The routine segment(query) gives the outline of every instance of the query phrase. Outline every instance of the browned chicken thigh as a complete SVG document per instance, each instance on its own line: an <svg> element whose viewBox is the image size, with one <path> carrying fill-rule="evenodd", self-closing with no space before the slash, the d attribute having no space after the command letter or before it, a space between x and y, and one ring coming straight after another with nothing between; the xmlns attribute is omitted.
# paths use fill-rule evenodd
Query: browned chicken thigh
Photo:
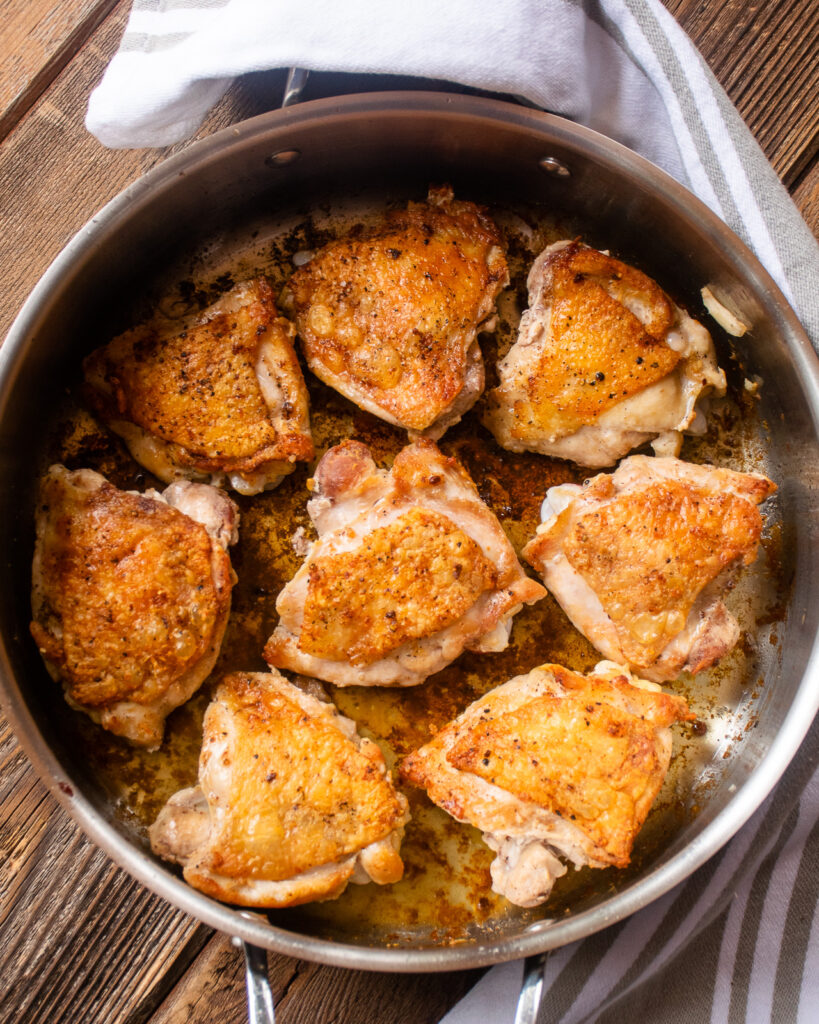
<svg viewBox="0 0 819 1024"><path fill-rule="evenodd" d="M600 474L583 486L566 484L548 490L542 524L523 552L578 629L607 657L630 666L642 675L658 682L675 679L681 671L697 672L712 665L738 642L739 626L720 599L734 569L755 559L763 523L757 505L777 489L765 476L689 464L676 459L633 456L623 461L612 475Z"/></svg>
<svg viewBox="0 0 819 1024"><path fill-rule="evenodd" d="M388 884L400 880L404 867L398 852L408 816L406 799L394 789L378 744L357 735L354 723L340 715L332 705L306 693L276 673L236 673L223 679L205 716L198 786L175 793L150 829L151 846L157 854L182 865L185 879L194 887L218 899L245 906L282 907L338 897L350 882Z"/></svg>
<svg viewBox="0 0 819 1024"><path fill-rule="evenodd" d="M524 604L538 600L546 591L525 574L495 515L481 502L471 478L455 459L445 457L431 441L418 441L398 454L390 471L377 469L365 445L347 440L329 451L318 464L308 511L319 535L308 551L305 563L276 600L281 622L265 646L265 659L272 665L311 675L338 685L416 685L454 660L463 650L498 651L507 647L512 618Z"/></svg>
<svg viewBox="0 0 819 1024"><path fill-rule="evenodd" d="M160 493L121 492L97 473L87 469L71 472L59 465L51 467L41 483L37 515L37 536L33 566L31 631L52 676L63 684L67 700L105 728L139 746L154 748L161 743L166 715L190 698L209 673L217 658L228 618L234 578L226 548L237 539L238 511L226 495L210 486L179 481Z"/></svg>
<svg viewBox="0 0 819 1024"><path fill-rule="evenodd" d="M693 718L682 698L663 694L658 686L633 677L622 667L604 661L587 677L556 665L543 665L492 690L400 763L401 778L425 789L432 800L458 820L476 826L496 856L490 868L494 890L521 907L537 906L547 898L555 880L567 871L556 855L565 856L577 868L587 865L596 868L628 866L633 843L663 783L671 759L671 724Z"/></svg>
<svg viewBox="0 0 819 1024"><path fill-rule="evenodd" d="M113 431L123 437L135 459L165 483L184 478L226 485L246 495L276 486L299 462L311 459L314 453L309 422L307 392L293 345L293 327L278 314L268 282L260 278L237 285L201 314L182 325L148 323L124 333L85 359L86 395L93 409Z"/></svg>
<svg viewBox="0 0 819 1024"><path fill-rule="evenodd" d="M474 404L484 388L484 369L476 332L489 329L495 298L508 281L507 266L496 227L481 208L469 202L455 201L449 188L431 189L427 203L410 203L405 211L393 212L376 228L329 243L292 276L283 296L283 305L294 317L309 368L325 382L365 410L409 431L411 437L425 436L436 440Z"/></svg>
<svg viewBox="0 0 819 1024"><path fill-rule="evenodd" d="M516 452L527 450L565 458L590 467L607 466L646 441L652 441L658 454L678 455L683 431L703 433L706 419L696 405L703 396L724 394L725 378L717 363L712 341L706 329L674 304L651 278L606 254L566 239L549 246L534 262L528 280L530 306L521 319L518 340L498 366L501 385L490 393L485 422L502 446Z"/></svg>

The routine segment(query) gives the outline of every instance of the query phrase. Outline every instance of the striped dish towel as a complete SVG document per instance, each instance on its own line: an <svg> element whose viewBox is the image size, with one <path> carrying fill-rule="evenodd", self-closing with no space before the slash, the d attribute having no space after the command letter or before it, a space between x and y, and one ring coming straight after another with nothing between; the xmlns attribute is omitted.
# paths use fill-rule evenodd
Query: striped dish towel
<svg viewBox="0 0 819 1024"><path fill-rule="evenodd" d="M86 126L103 144L115 147L165 146L191 135L237 74L293 66L319 71L412 74L516 96L596 129L643 154L688 186L754 250L794 307L819 349L819 247L766 159L689 39L657 0L422 0L399 4L354 0L135 0L122 43L90 101ZM726 847L686 882L625 922L552 954L545 969L545 993L539 1019L545 1024L616 1023L641 1018L651 1024L708 1024L819 1022L819 925L816 913L819 878L819 728L815 725L774 794ZM520 963L493 968L445 1019L447 1024L512 1024L522 971Z"/></svg>

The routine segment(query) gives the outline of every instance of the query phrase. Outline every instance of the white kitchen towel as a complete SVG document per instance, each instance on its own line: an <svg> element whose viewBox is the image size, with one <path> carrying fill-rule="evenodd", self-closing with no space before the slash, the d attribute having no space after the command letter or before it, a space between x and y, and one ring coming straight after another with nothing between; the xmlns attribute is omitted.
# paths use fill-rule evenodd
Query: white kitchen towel
<svg viewBox="0 0 819 1024"><path fill-rule="evenodd" d="M401 4L368 0L135 0L122 44L90 102L86 125L103 144L115 147L164 146L190 136L236 75L251 71L295 66L318 71L411 74L513 95L598 130L648 157L689 187L754 250L795 307L815 345L819 347L819 247L765 157L689 39L657 0L422 0ZM541 1024L615 1024L640 1018L651 1024L808 1024L819 1019L819 924L816 913L819 884L819 727L816 723L774 794L724 849L683 884L638 914L588 939L554 952L546 964ZM512 1024L521 965L504 965L491 970L446 1018L447 1024Z"/></svg>

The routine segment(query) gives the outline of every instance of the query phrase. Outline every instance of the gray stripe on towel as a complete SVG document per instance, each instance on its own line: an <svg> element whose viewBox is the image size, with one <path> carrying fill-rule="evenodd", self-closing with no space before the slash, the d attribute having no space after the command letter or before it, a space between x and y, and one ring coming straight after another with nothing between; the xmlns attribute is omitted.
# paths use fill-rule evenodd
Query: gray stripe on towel
<svg viewBox="0 0 819 1024"><path fill-rule="evenodd" d="M749 895L743 918L734 966L728 1020L728 1024L744 1024L748 1014L748 991L759 938L759 927L771 878L782 850L791 836L798 822L799 808L796 804L791 810L773 848L767 855L756 873Z"/></svg>
<svg viewBox="0 0 819 1024"><path fill-rule="evenodd" d="M811 931L819 900L819 821L813 827L805 843L790 899L775 978L771 1017L772 1021L795 1021L797 1017L800 992L805 969L815 970L817 966L807 964L807 953Z"/></svg>
<svg viewBox="0 0 819 1024"><path fill-rule="evenodd" d="M622 921L585 939L578 946L567 963L544 993L537 1018L537 1024L553 1024L564 1019L591 975L596 969L603 958L616 943L627 921Z"/></svg>
<svg viewBox="0 0 819 1024"><path fill-rule="evenodd" d="M195 33L189 32L170 33L161 35L156 35L145 33L126 32L120 45L119 52L132 52L155 53L174 48L190 38Z"/></svg>
<svg viewBox="0 0 819 1024"><path fill-rule="evenodd" d="M662 1007L662 1024L711 1024L713 999L719 964L719 955L728 914L726 910L698 935L696 943L688 943L672 958L628 995L625 1003L616 1000L587 1019L599 1024L622 1024L626 1020L643 1021L647 1024L659 1024L657 1008ZM692 979L696 979L696 999L692 998Z"/></svg>
<svg viewBox="0 0 819 1024"><path fill-rule="evenodd" d="M232 0L133 0L132 11L163 13L167 11L186 9L196 10L205 9L217 9L227 6Z"/></svg>

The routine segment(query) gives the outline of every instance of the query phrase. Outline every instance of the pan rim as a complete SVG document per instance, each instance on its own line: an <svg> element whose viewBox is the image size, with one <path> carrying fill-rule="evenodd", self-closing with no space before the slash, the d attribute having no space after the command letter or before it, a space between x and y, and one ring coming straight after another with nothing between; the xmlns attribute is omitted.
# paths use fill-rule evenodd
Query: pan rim
<svg viewBox="0 0 819 1024"><path fill-rule="evenodd" d="M14 678L5 639L0 637L0 702L21 745L54 796L94 842L141 883L182 910L217 929L277 952L338 966L392 972L439 971L479 967L552 949L587 936L624 918L666 893L717 852L763 803L801 744L819 705L819 636L815 636L803 679L778 734L737 794L688 845L644 878L601 903L547 929L485 942L430 948L375 948L307 937L230 908L197 892L130 842L100 814L66 774L41 733ZM612 140L557 116L497 100L446 93L413 91L358 94L314 101L260 115L211 135L164 161L121 192L92 217L56 257L19 312L0 351L0 416L2 420L28 338L35 332L53 290L68 286L83 255L115 234L121 221L139 214L161 187L260 137L308 122L318 131L323 120L397 114L432 114L498 122L536 130L549 142L582 149L585 155L633 177L662 195L681 217L698 219L698 227L715 244L729 244L743 261L745 276L755 291L764 289L786 328L788 346L802 380L816 431L819 435L819 359L781 291L746 245L698 199L658 167Z"/></svg>

